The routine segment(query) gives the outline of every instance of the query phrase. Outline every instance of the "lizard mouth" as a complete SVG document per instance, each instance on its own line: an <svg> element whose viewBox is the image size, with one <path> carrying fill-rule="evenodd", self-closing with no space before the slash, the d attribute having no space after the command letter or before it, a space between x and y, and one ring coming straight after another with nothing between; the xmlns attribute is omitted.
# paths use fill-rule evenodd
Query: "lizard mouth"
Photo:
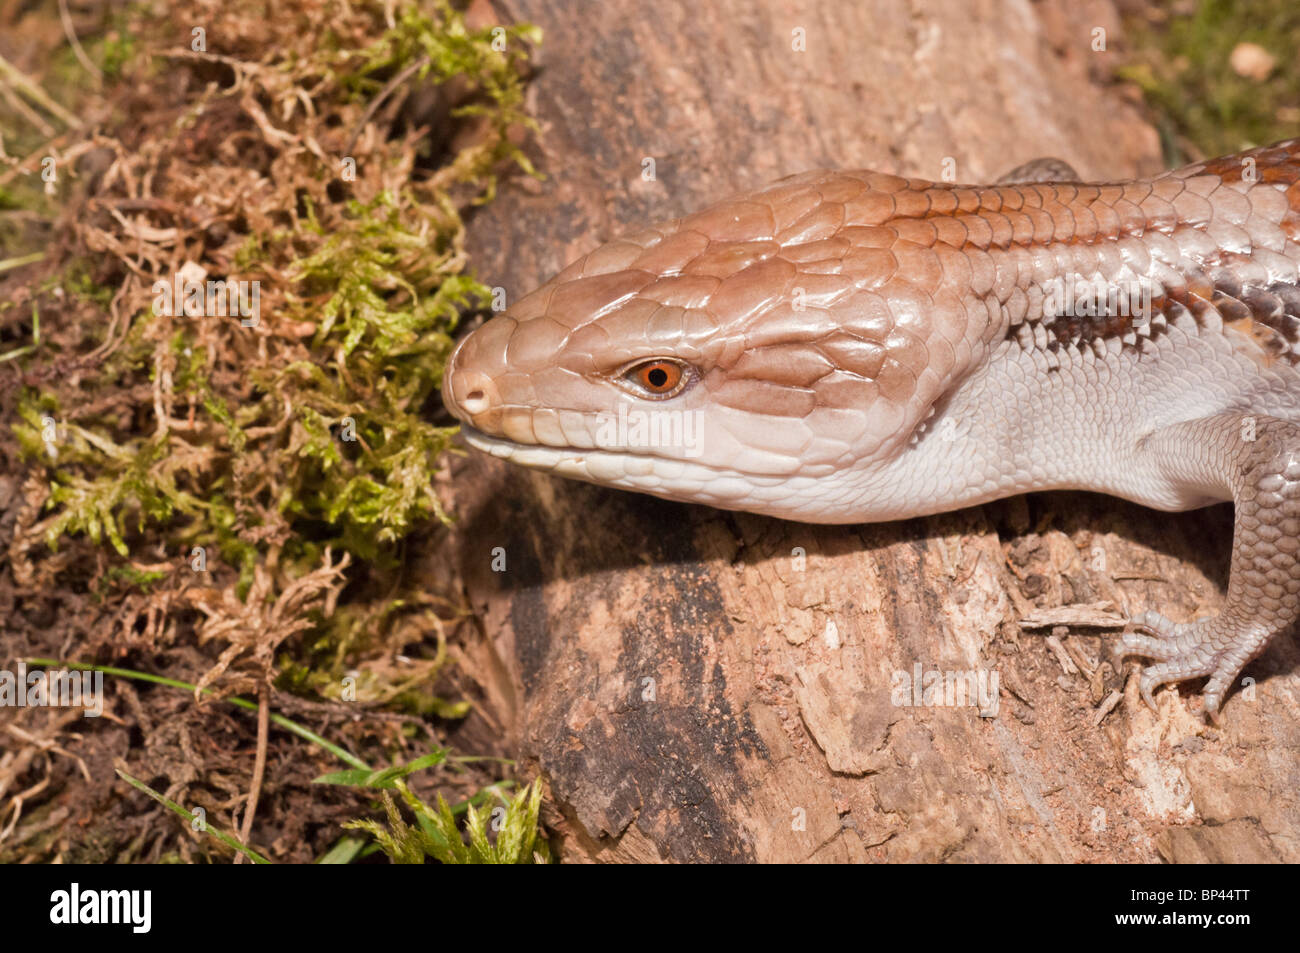
<svg viewBox="0 0 1300 953"><path fill-rule="evenodd" d="M505 437L489 434L467 423L461 423L461 432L469 446L498 458L526 467L556 471L561 475L596 482L623 482L626 478L647 476L655 470L666 470L670 474L685 464L650 448L640 448L623 446L586 448L569 445L531 444L521 443Z"/></svg>
<svg viewBox="0 0 1300 953"><path fill-rule="evenodd" d="M740 478L742 474L693 460L688 461L661 455L652 448L557 446L519 443L508 438L488 434L466 423L461 423L461 432L470 446L499 459L581 481L607 485L679 499L694 500L699 490L721 476Z"/></svg>
<svg viewBox="0 0 1300 953"><path fill-rule="evenodd" d="M501 460L583 482L638 492L670 500L698 503L725 509L742 509L789 519L807 518L800 503L821 499L814 486L816 478L810 476L754 475L703 461L666 457L638 448L588 448L526 444L484 432L463 422L460 430L469 446ZM858 522L851 507L846 505L841 512L818 514L821 522Z"/></svg>
<svg viewBox="0 0 1300 953"><path fill-rule="evenodd" d="M461 432L466 442L472 447L500 459L504 459L520 465L544 469L553 469L567 461L574 465L580 463L586 451L573 447L560 447L521 443L502 437L490 435L467 423L461 423Z"/></svg>

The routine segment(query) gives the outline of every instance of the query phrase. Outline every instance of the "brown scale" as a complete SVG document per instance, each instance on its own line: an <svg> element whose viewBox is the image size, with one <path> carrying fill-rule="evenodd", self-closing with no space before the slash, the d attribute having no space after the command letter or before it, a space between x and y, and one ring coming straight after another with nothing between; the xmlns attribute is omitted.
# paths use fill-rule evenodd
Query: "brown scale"
<svg viewBox="0 0 1300 953"><path fill-rule="evenodd" d="M1138 340L1124 344L1126 350L1141 349L1163 337L1179 315L1186 311L1204 328L1216 312L1223 326L1252 339L1263 352L1266 365L1280 360L1292 366L1300 366L1300 290L1291 285L1246 293L1243 298L1235 298L1216 287L1208 298L1182 290L1152 299L1152 321L1145 326L1135 324L1130 316L1116 315L1100 318L1063 316L1046 323L1045 328L1051 336L1049 350L1080 349L1096 342L1124 336L1136 331ZM1007 336L1023 342L1026 338L1014 327Z"/></svg>
<svg viewBox="0 0 1300 953"><path fill-rule="evenodd" d="M1217 315L1222 325L1254 341L1263 353L1266 365L1279 360L1293 366L1300 365L1300 288L1289 284L1278 284L1263 288L1244 286L1229 266L1236 256L1225 255L1212 275L1201 271L1186 275L1186 286L1152 300L1152 321L1148 327L1135 324L1131 317L1120 314L1092 317L1060 316L1043 324L1051 337L1049 351L1090 346L1095 342L1137 333L1137 341L1126 343L1125 349L1143 349L1145 340L1155 340L1167 332L1168 324L1186 311L1203 327ZM1262 149L1239 156L1212 160L1180 173L1184 179L1201 174L1216 174L1225 185L1242 182L1247 158L1254 158L1257 184L1290 184L1285 193L1289 209L1278 224L1289 240L1300 244L1300 140L1294 140L1280 147ZM1055 183L1037 186L1038 190L1053 188L1064 199L1071 188L1079 189L1079 196L1089 200L1114 187ZM1026 344L1034 339L1014 326L1008 330L1008 338ZM1121 234L1140 234L1143 229L1124 229ZM1044 193L1029 191L1026 196Z"/></svg>

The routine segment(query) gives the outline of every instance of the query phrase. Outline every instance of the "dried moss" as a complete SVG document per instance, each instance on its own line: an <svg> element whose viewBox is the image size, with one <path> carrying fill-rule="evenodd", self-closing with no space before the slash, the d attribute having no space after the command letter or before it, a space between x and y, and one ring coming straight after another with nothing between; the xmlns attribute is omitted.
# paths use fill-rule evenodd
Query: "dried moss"
<svg viewBox="0 0 1300 953"><path fill-rule="evenodd" d="M85 532L97 541L101 533L125 556L127 523L169 522L184 513L191 521L169 528L187 543L212 544L231 554L239 539L280 524L287 557L316 558L320 529L295 553L295 527L301 520L325 523L334 534L328 541L372 560L426 518L448 519L431 483L454 429L430 425L421 414L438 385L458 315L489 303L489 290L462 272L461 221L449 188L469 183L482 199L490 194L502 159L527 164L508 136L509 127L528 122L520 112L519 52L504 56L492 47L503 39L519 51L524 30L470 32L447 4L439 4L436 18L407 7L395 26L357 53L325 48L264 65L250 75L265 94L291 80L315 79L313 110L345 109L365 80L417 63L439 83L456 76L474 81L472 92L486 101L465 103L455 114L490 117L481 137L446 169L415 187L376 190L368 200L331 201L325 184L342 182L319 156L286 148L276 158L313 166L315 194L277 190L263 180L258 220L290 219L292 228L247 231L232 262L259 283L263 311L275 308L270 335L311 327L310 341L281 346L259 328L197 327L213 315L160 315L137 309L123 335L155 343L151 366L135 347L125 353L137 383L147 371L164 407L181 401L189 406L188 430L178 434L167 419L155 419L152 434L79 419L77 397L56 386L25 398L20 438L32 457L50 472L52 517L43 527L52 545L63 534ZM72 446L56 460L43 460L34 430L39 406L64 409L57 417ZM373 180L401 179L410 163L409 146L390 156L379 151L363 161L388 165ZM237 523L223 499L233 492L260 500L264 513L245 517L233 540L228 530ZM125 386L121 362L105 366L93 387ZM299 142L324 137L319 116L296 131L284 131ZM62 290L85 298L86 274L69 270ZM223 269L219 254L198 260L205 277ZM188 117L200 126L219 99ZM202 466L177 467L178 457ZM102 287L90 299L103 306Z"/></svg>
<svg viewBox="0 0 1300 953"><path fill-rule="evenodd" d="M52 222L45 262L0 314L0 347L12 376L0 393L12 430L0 452L22 458L24 504L8 554L14 580L34 603L51 587L98 601L110 630L88 633L69 653L91 658L106 645L146 652L197 647L212 666L200 683L227 695L269 684L312 697L448 718L462 717L468 706L432 691L446 660L446 629L465 614L406 576L401 547L412 533L451 519L435 490L455 430L440 421L437 392L457 321L488 304L491 293L467 272L462 212L493 195L500 174L533 171L517 144L530 121L521 107L531 27L470 29L449 3L388 5L307 0L234 11L214 0L163 0L87 46L111 83L84 111L93 121L49 144L60 171L56 184L33 191L30 177L5 194ZM173 23L212 24L199 51L178 45Z"/></svg>

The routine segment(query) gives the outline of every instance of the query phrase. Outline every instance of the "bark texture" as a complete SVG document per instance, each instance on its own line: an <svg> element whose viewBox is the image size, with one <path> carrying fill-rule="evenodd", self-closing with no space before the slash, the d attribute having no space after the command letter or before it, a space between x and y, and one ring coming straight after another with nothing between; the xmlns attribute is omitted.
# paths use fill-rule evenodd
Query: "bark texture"
<svg viewBox="0 0 1300 953"><path fill-rule="evenodd" d="M1282 638L1246 671L1259 683L1228 698L1222 727L1203 726L1194 694L1163 692L1158 715L1146 710L1111 658L1105 620L1154 607L1179 620L1219 609L1232 533L1228 507L1174 517L1084 493L1039 495L929 519L862 527L809 526L664 502L538 475L473 454L456 474L459 567L485 638L459 650L484 691L479 716L505 728L523 765L547 778L563 858L572 861L1300 861L1300 666L1293 640ZM986 181L1041 154L1063 157L1086 178L1124 178L1160 169L1157 135L1108 77L1114 63L1091 46L1100 26L1113 50L1119 27L1111 4L954 0L931 11L900 0L718 0L707 4L504 0L476 7L477 16L534 22L546 31L531 103L543 127L533 155L547 180L513 185L472 223L472 241L482 277L515 301L578 255L628 228L692 211L735 191L813 167L862 167L939 179L949 163L958 181ZM998 673L997 714L966 705L918 704L904 679L920 671Z"/></svg>

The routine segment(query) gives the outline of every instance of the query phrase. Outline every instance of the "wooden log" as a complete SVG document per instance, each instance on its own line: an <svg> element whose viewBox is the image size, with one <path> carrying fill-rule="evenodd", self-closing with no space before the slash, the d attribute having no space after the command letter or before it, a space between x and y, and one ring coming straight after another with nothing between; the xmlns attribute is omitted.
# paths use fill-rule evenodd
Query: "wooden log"
<svg viewBox="0 0 1300 953"><path fill-rule="evenodd" d="M452 482L461 521L453 536L467 595L486 637L460 650L482 688L481 715L505 730L525 769L545 775L564 859L607 861L1135 861L1238 858L1300 860L1293 760L1270 758L1267 744L1297 749L1300 687L1294 644L1277 645L1249 670L1261 684L1228 700L1222 730L1199 724L1194 695L1162 695L1159 716L1144 709L1109 658L1106 619L1151 607L1183 619L1219 608L1232 529L1228 508L1174 517L1084 493L1041 495L927 519L878 526L818 527L676 504L537 475L473 454ZM1088 177L1123 178L1160 168L1156 134L1108 77L1110 54L1093 52L1093 27L1119 32L1111 4L955 0L930 14L900 0L717 0L708 4L511 0L493 5L500 21L529 20L546 30L530 101L543 129L532 151L546 182L513 184L472 222L471 244L483 278L516 300L574 258L625 229L684 213L785 174L827 165L984 182L1037 155L1059 155ZM909 683L916 673L997 674L996 709L933 702ZM1088 607L1062 617L1042 613L1078 603Z"/></svg>

